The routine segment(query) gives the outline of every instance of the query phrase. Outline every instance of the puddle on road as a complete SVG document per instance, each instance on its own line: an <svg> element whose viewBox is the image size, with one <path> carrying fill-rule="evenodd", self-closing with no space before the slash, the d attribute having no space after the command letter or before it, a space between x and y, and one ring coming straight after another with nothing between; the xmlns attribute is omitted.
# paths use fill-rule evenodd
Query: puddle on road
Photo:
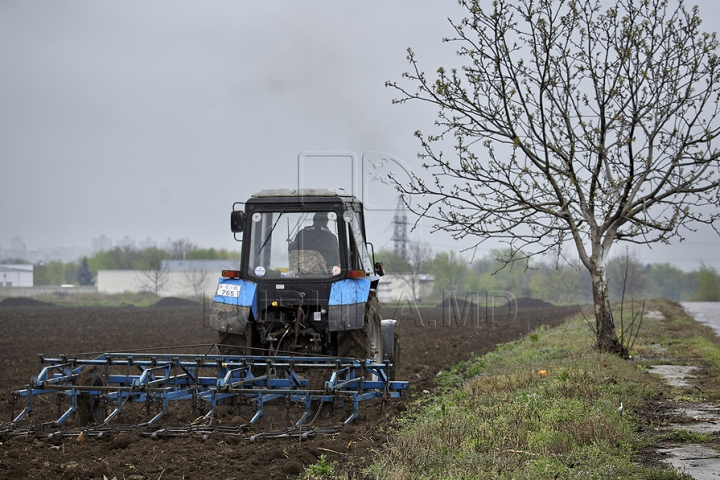
<svg viewBox="0 0 720 480"><path fill-rule="evenodd" d="M688 444L680 447L660 449L656 451L666 456L665 462L669 464L679 472L687 474L697 480L720 480L720 453L714 449L702 444ZM677 422L669 423L668 429L673 430L686 431L704 434L716 433L720 432L720 406L715 404L702 404L684 403L681 407L668 411L668 416ZM699 367L691 366L665 365L655 365L648 368L649 373L661 376L668 385L680 388L694 388L690 380L694 379L693 373ZM703 303L682 303L683 307L700 322L712 327L720 337L720 303L707 304Z"/></svg>
<svg viewBox="0 0 720 480"><path fill-rule="evenodd" d="M669 411L669 416L683 416L688 419L688 423L670 423L669 427L676 430L686 430L691 432L705 434L720 433L720 406L712 404L693 404L687 408L680 408Z"/></svg>
<svg viewBox="0 0 720 480"><path fill-rule="evenodd" d="M664 454L670 457L665 461L679 472L687 474L697 480L718 480L720 476L720 458L715 450L699 444L691 444L682 447L658 450L658 453Z"/></svg>
<svg viewBox="0 0 720 480"><path fill-rule="evenodd" d="M693 386L686 380L695 378L691 373L699 368L695 366L663 365L653 365L648 368L649 373L662 376L666 383L670 386L684 388L689 388Z"/></svg>

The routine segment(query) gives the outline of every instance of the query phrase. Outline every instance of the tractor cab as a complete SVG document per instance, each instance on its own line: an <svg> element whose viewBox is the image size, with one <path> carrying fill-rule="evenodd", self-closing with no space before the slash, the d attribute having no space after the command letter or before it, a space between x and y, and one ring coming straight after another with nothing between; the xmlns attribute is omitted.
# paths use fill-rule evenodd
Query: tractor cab
<svg viewBox="0 0 720 480"><path fill-rule="evenodd" d="M247 209L233 212L231 227L236 234L241 233L243 238L242 274L244 278L267 281L273 279L321 279L372 275L374 269L366 247L362 205L354 197L331 191L312 191L313 196L300 196L284 191L264 191L253 196L245 205Z"/></svg>

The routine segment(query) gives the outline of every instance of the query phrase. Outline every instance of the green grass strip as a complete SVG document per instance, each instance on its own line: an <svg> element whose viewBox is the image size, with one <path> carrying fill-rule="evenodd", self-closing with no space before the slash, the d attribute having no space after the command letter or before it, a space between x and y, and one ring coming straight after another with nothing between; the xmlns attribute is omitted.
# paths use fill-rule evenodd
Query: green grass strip
<svg viewBox="0 0 720 480"><path fill-rule="evenodd" d="M646 366L655 362L658 350L678 363L702 361L712 369L717 369L720 350L707 329L688 318L676 303L655 300L644 307L664 315L648 315L635 345L635 357L628 360L595 351L592 347L594 339L584 320L575 319L555 329L537 331L522 340L501 346L489 354L461 363L438 377L439 393L420 400L388 435L388 441L365 474L373 478L406 479L474 479L484 478L515 479L594 478L665 479L687 478L671 469L638 462L638 454L649 442L639 427L644 421L639 412L649 399L657 396L666 387L646 372ZM706 399L717 395L714 391L704 392Z"/></svg>

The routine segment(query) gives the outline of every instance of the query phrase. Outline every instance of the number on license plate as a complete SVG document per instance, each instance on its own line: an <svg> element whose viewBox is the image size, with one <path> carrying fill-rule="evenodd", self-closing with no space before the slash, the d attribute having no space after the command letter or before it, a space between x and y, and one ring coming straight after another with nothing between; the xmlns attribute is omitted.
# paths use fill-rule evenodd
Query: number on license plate
<svg viewBox="0 0 720 480"><path fill-rule="evenodd" d="M240 285L234 284L219 284L217 291L217 296L232 297L237 298L241 289Z"/></svg>

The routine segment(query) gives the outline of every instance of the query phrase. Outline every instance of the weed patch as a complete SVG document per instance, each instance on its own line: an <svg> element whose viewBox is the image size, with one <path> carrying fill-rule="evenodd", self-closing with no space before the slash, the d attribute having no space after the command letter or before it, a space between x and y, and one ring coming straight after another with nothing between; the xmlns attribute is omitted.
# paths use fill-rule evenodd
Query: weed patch
<svg viewBox="0 0 720 480"><path fill-rule="evenodd" d="M677 430L673 430L659 437L658 440L665 442L682 443L689 443L693 444L702 443L710 443L716 440L715 436L711 434L694 432L687 430L679 429Z"/></svg>

